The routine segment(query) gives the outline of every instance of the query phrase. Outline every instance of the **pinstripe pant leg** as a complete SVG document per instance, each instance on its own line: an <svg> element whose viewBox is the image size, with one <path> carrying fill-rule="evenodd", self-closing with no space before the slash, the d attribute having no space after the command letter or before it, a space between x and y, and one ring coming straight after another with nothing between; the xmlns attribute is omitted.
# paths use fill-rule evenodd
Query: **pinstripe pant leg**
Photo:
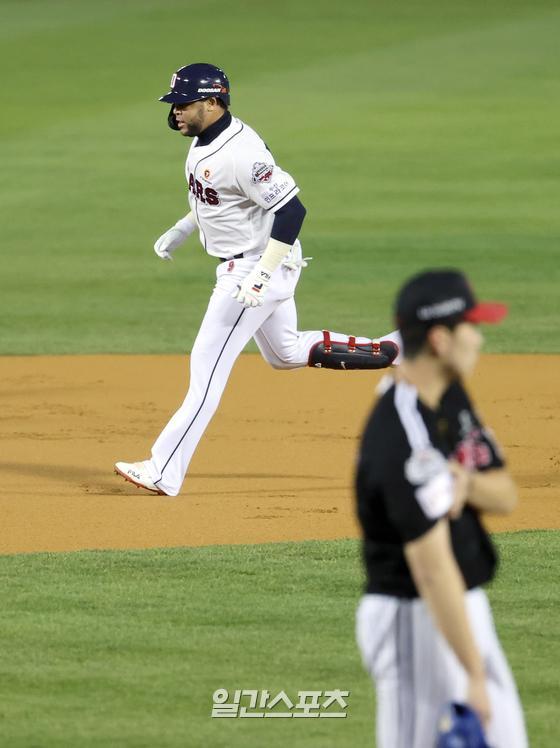
<svg viewBox="0 0 560 748"><path fill-rule="evenodd" d="M415 600L412 607L413 654L412 652L415 689L415 719L414 740L410 743L411 748L432 748L435 743L438 719L444 704L449 701L464 701L466 690L466 677L464 671L444 638L437 628L425 603L420 600Z"/></svg>
<svg viewBox="0 0 560 748"><path fill-rule="evenodd" d="M468 681L465 671L442 635L437 629L425 604L418 600L413 603L413 620L414 642L413 647L414 669L414 682L422 685L415 690L416 715L413 748L426 748L434 745L438 719L443 705L449 701L465 702ZM489 743L495 748L527 748L528 744L522 710L514 680L494 629L491 611L484 590L476 589L466 593L465 598L469 620L486 667L488 691L491 703L492 717L487 736Z"/></svg>
<svg viewBox="0 0 560 748"><path fill-rule="evenodd" d="M363 664L375 684L377 701L376 718L377 748L405 748L400 727L400 712L402 708L399 699L403 684L400 679L403 673L398 667L397 654L398 645L397 626L398 611L401 604L397 599L379 595L365 595L359 605L356 617L356 636Z"/></svg>
<svg viewBox="0 0 560 748"><path fill-rule="evenodd" d="M522 708L514 679L497 635L490 606L485 593L481 588L467 593L467 607L478 645L482 652L486 667L489 696L491 704L492 716L487 733L489 743L496 748L527 748L528 742Z"/></svg>

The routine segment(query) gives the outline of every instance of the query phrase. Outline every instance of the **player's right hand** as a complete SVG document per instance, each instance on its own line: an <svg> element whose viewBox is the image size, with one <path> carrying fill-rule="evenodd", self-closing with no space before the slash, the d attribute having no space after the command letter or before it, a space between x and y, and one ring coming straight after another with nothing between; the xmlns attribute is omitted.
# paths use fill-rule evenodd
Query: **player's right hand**
<svg viewBox="0 0 560 748"><path fill-rule="evenodd" d="M271 274L258 264L254 268L234 291L231 296L246 308L250 308L260 306L263 304L265 294L270 284Z"/></svg>
<svg viewBox="0 0 560 748"><path fill-rule="evenodd" d="M484 728L487 728L491 718L491 708L487 688L486 679L484 674L469 677L468 683L467 702L477 713L482 723Z"/></svg>
<svg viewBox="0 0 560 748"><path fill-rule="evenodd" d="M154 247L155 252L161 259L168 260L172 260L172 253L181 245L186 241L188 234L175 226L168 230L156 240Z"/></svg>

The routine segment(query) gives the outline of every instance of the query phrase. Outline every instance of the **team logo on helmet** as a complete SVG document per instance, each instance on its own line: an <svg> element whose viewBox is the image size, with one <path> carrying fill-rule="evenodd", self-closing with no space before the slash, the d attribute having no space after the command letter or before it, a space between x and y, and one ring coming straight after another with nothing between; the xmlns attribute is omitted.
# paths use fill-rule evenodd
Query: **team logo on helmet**
<svg viewBox="0 0 560 748"><path fill-rule="evenodd" d="M260 183L269 182L271 178L273 173L274 165L261 162L254 162L252 170L252 182L255 184Z"/></svg>
<svg viewBox="0 0 560 748"><path fill-rule="evenodd" d="M173 89L175 85L177 78L177 73L173 73L171 79L170 84L170 88Z"/></svg>

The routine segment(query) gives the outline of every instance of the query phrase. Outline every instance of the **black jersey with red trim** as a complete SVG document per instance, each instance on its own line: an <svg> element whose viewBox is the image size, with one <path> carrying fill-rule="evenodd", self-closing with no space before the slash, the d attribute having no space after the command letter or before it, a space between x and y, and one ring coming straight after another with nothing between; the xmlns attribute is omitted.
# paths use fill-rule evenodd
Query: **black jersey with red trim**
<svg viewBox="0 0 560 748"><path fill-rule="evenodd" d="M409 598L419 596L404 557L403 545L422 536L447 514L453 500L452 480L447 461L452 456L469 469L483 470L502 467L504 462L491 434L484 428L461 383L454 382L445 393L437 410L432 410L419 400L416 388L405 382L399 382L389 388L377 403L366 426L361 443L356 478L357 510L364 537L364 557L367 573L366 592ZM449 522L453 550L468 590L481 585L493 578L497 561L495 550L474 508L466 506L460 518Z"/></svg>

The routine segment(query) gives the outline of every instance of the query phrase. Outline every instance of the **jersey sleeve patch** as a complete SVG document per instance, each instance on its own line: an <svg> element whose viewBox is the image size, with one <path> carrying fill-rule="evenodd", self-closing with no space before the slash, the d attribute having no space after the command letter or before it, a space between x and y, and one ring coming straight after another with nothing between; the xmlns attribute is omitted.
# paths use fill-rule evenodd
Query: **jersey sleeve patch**
<svg viewBox="0 0 560 748"><path fill-rule="evenodd" d="M262 162L254 162L252 169L252 183L254 184L270 182L273 174L274 166L273 164L269 164Z"/></svg>
<svg viewBox="0 0 560 748"><path fill-rule="evenodd" d="M453 491L452 478L444 455L432 446L421 449L415 449L405 463L404 468L405 476L409 483L415 486L414 495L426 517L433 520L446 514L453 502Z"/></svg>
<svg viewBox="0 0 560 748"><path fill-rule="evenodd" d="M405 476L410 483L414 485L421 485L427 482L439 474L447 471L447 463L443 453L432 447L413 450L410 456L406 461L404 466Z"/></svg>
<svg viewBox="0 0 560 748"><path fill-rule="evenodd" d="M235 176L241 193L266 211L270 210L274 211L297 193L298 189L292 177L274 162L272 155L264 149L251 149L234 154L234 162Z"/></svg>
<svg viewBox="0 0 560 748"><path fill-rule="evenodd" d="M426 517L432 520L438 519L446 514L452 506L453 500L453 486L451 474L447 471L440 473L432 478L426 483L415 490L415 496Z"/></svg>
<svg viewBox="0 0 560 748"><path fill-rule="evenodd" d="M466 469L482 471L493 468L502 468L505 463L504 457L493 435L482 423L465 390L459 382L454 382L444 394L441 402L439 414L439 429L442 439L446 442L453 457Z"/></svg>

